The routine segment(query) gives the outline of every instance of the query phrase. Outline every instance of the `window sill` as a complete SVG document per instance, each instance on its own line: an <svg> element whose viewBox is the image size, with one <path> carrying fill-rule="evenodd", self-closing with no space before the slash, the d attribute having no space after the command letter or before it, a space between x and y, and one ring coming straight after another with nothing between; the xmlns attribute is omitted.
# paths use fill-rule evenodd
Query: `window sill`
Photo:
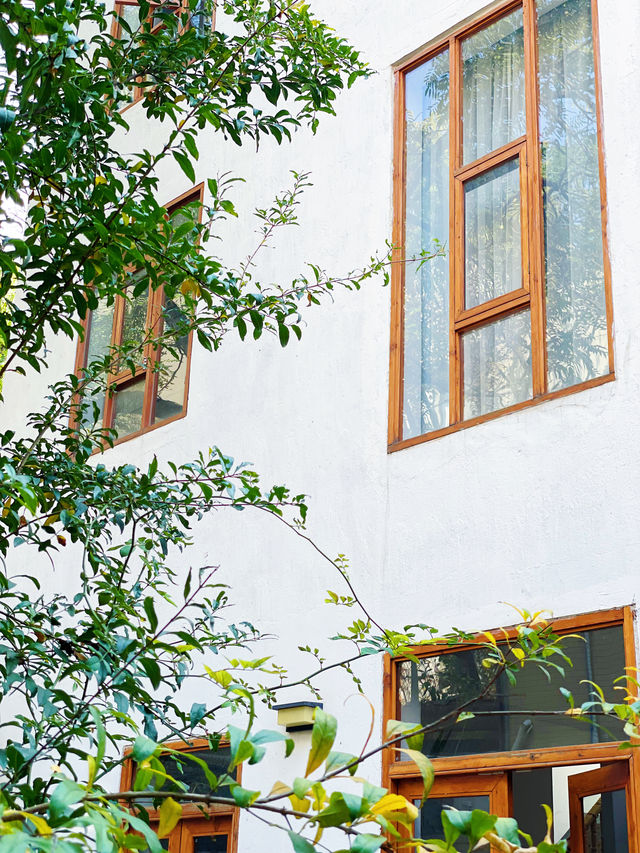
<svg viewBox="0 0 640 853"><path fill-rule="evenodd" d="M187 416L187 408L185 407L182 412L165 419L154 424L118 438L111 444L106 442L102 449L93 451L91 456L99 455L104 453L117 446L134 439L152 432L159 428L164 427Z"/></svg>
<svg viewBox="0 0 640 853"><path fill-rule="evenodd" d="M515 770L523 767L528 768L535 762L536 767L551 766L570 766L584 762L597 763L604 761L628 760L634 753L634 748L623 746L623 741L607 742L608 743L574 745L508 752L472 754L457 757L437 758L431 759L436 773L451 775L473 771L489 772L494 771ZM391 761L388 774L392 778L407 778L417 776L415 763L408 761Z"/></svg>
<svg viewBox="0 0 640 853"><path fill-rule="evenodd" d="M608 383L615 380L615 373L613 372L579 384L542 395L522 402L509 407L492 412L421 435L388 444L388 454L419 444L436 439L467 428L493 420L497 418L535 406L545 401L560 398Z"/></svg>

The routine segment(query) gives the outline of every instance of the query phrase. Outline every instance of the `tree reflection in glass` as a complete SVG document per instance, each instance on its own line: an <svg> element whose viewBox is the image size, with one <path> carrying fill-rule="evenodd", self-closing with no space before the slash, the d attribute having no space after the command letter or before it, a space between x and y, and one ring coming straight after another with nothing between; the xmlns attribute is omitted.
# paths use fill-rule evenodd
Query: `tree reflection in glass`
<svg viewBox="0 0 640 853"><path fill-rule="evenodd" d="M590 0L538 0L540 116L544 204L547 348L549 392L607 374L609 368L603 261L603 254L591 6Z"/></svg>
<svg viewBox="0 0 640 853"><path fill-rule="evenodd" d="M449 53L445 51L406 74L406 216L405 249L407 258L419 256L423 250L432 251L435 239L443 245L447 243L449 231ZM404 301L404 411L403 437L407 438L449 425L449 259L444 253L421 265L415 261L406 263Z"/></svg>

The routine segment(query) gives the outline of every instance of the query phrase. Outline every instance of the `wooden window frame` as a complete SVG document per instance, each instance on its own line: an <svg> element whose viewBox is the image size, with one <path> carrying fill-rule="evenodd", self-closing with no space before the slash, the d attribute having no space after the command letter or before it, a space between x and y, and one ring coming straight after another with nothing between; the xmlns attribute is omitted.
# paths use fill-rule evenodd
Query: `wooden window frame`
<svg viewBox="0 0 640 853"><path fill-rule="evenodd" d="M635 813L640 806L640 755L634 747L621 748L620 742L611 742L497 752L472 754L455 757L432 758L437 781L441 776L453 779L457 776L466 777L471 773L481 774L505 772L512 770L602 763L613 765L618 763L629 768L629 814ZM634 625L634 607L626 606L550 620L553 631L561 635L600 628L622 626L626 671L636 668L636 647ZM394 760L391 750L387 749L382 752L382 784L394 793L399 792L416 782L418 788L419 774L413 761ZM401 718L398 684L398 667L407 657L392 658L387 653L384 658L383 695L383 731L387 730L388 720ZM411 652L422 658L474 649L473 641L466 643L417 646ZM516 637L517 626L493 629L492 634L504 639ZM477 637L480 642L486 642L486 637L480 632ZM640 849L640 839L636 839L634 849Z"/></svg>
<svg viewBox="0 0 640 853"><path fill-rule="evenodd" d="M116 393L136 383L144 376L145 382L142 416L142 427L138 430L118 438L113 442L114 446L130 440L185 417L187 413L193 336L190 332L188 343L186 361L186 371L183 403L181 411L169 417L154 423L158 375L156 368L161 355L161 347L154 348L149 342L144 349L143 364L136 368L134 373L128 368L110 375L106 390L102 422L105 427L111 426L113 422ZM194 202L199 202L198 222L201 221L204 196L204 183L200 183L174 199L165 206L168 217L181 207ZM164 302L164 288L160 285L156 290L149 293L145 326L145 332L161 322ZM78 342L74 372L80 377L86 363L91 328L92 312L88 312L83 324L84 332L83 338ZM125 299L120 293L114 301L111 342L111 346L116 346L120 343L124 319Z"/></svg>
<svg viewBox="0 0 640 853"><path fill-rule="evenodd" d="M619 742L544 748L529 750L474 754L457 757L433 758L432 762L437 771L445 773L463 773L480 768L487 771L494 769L514 769L540 761L542 766L579 763L589 757L594 761L628 758L638 750L619 748ZM560 635L608 627L622 626L626 668L634 669L636 665L636 656L634 622L634 609L629 606L549 620L554 632ZM401 656L392 659L387 653L384 659L384 688L383 731L390 719L399 719L400 709L397 673L399 664L409 659ZM383 752L383 776L386 780L416 775L415 765L410 761L393 761L389 749ZM430 657L469 650L477 647L472 642L452 645L436 645L416 646L411 652L419 657ZM502 639L514 638L517 634L517 626L493 629L492 633ZM477 636L479 642L486 643L486 638L481 632Z"/></svg>
<svg viewBox="0 0 640 853"><path fill-rule="evenodd" d="M181 834L184 826L189 834L189 827L205 821L210 822L214 832L227 833L229 838L229 846L228 853L234 853L238 848L239 809L219 803L206 806L185 803L182 807L182 814L177 826L169 835L169 853L187 853ZM124 751L124 755L119 792L130 791L134 782L135 764L131 756L132 747L127 747ZM207 738L195 738L187 741L180 741L163 744L168 749L181 752L195 752L211 748ZM152 826L159 821L159 812L155 809L149 807L148 812ZM236 769L236 780L241 783L241 766ZM220 746L228 746L228 741L222 740Z"/></svg>
<svg viewBox="0 0 640 853"><path fill-rule="evenodd" d="M420 50L394 68L395 85L394 106L393 216L389 387L388 452L394 452L554 399L615 380L614 363L611 276L607 228L607 208L602 127L602 103L597 0L591 0L603 259L609 373L556 391L548 391L546 357L542 177L539 126L537 66L538 62L536 0L504 0L490 13L463 26L448 36ZM407 73L447 49L449 53L450 98L449 103L450 148L449 241L450 319L449 324L449 425L417 436L403 439L404 355L404 314L406 161L405 80ZM462 76L461 41L519 8L523 10L526 119L525 135L466 165L462 166ZM468 310L464 309L464 242L463 187L464 181L516 156L516 150L521 157L521 230L524 253L522 259L523 287ZM464 421L461 333L506 317L528 306L531 313L532 398Z"/></svg>

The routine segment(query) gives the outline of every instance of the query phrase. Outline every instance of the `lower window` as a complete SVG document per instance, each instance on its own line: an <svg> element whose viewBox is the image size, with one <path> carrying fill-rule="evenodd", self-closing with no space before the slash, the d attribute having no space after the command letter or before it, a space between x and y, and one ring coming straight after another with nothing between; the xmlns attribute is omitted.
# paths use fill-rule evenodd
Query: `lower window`
<svg viewBox="0 0 640 853"><path fill-rule="evenodd" d="M548 804L553 810L552 843L568 840L570 853L626 853L637 848L631 845L629 827L633 825L631 806L629 760L609 763L534 767L493 774L470 774L438 777L429 797L421 807L421 787L414 781L404 781L398 785L398 792L414 803L420 812L413 829L415 835L423 839L444 838L440 816L443 809L452 808L462 811L480 809L499 816L514 817L522 829L532 836L534 843L540 842L546 835L546 818L541 804ZM463 837L454 844L455 849L466 853L469 843ZM489 850L489 844L476 850Z"/></svg>
<svg viewBox="0 0 640 853"><path fill-rule="evenodd" d="M581 722L565 715L567 704L558 688L571 690L576 706L589 699L589 681L600 685L608 697L615 694L616 680L634 666L633 616L629 607L560 620L553 624L554 633L568 635L563 645L573 662L563 677L554 672L549 680L533 665L525 666L513 684L501 678L475 702L491 674L482 663L487 654L472 645L435 647L418 652L415 660L387 661L392 693L387 705L391 717L424 725L440 719L465 702L474 717L454 724L447 723L425 735L423 750L432 760L436 776L428 798L421 806L422 782L411 762L387 760L385 785L414 803L420 811L412 832L421 839L442 838L441 812L448 807L468 812L476 808L503 817L515 817L521 830L532 836L534 845L546 837L545 803L553 810L552 843L567 840L570 853L640 853L640 843L635 818L640 800L640 756L623 744L626 737L620 725L599 726L596 715ZM462 837L454 849L467 851L468 841Z"/></svg>
<svg viewBox="0 0 640 853"><path fill-rule="evenodd" d="M183 803L182 816L175 828L166 836L160 839L161 846L170 853L235 853L237 847L238 815L237 809L221 804L205 806L194 803ZM210 771L218 777L226 774L230 759L229 744L222 742L214 750L206 739L197 739L188 743L176 742L167 745L173 752L160 755L159 759L166 773L174 780L187 786L190 794L207 794L211 790L204 772L199 764L181 758L181 754L191 753L207 765ZM138 768L132 758L128 757L124 762L121 780L121 791L132 791ZM158 814L153 805L152 786L150 782L149 795L138 800L139 804L146 809L149 815L151 828L158 832ZM218 790L222 796L229 796L228 785L221 784ZM230 776L240 782L239 771L235 769ZM161 787L166 790L171 789L172 783L168 781Z"/></svg>
<svg viewBox="0 0 640 853"><path fill-rule="evenodd" d="M205 817L184 817L167 837L160 839L160 843L168 853L232 853L232 817L228 815L212 815ZM157 829L157 825L152 824L152 828Z"/></svg>

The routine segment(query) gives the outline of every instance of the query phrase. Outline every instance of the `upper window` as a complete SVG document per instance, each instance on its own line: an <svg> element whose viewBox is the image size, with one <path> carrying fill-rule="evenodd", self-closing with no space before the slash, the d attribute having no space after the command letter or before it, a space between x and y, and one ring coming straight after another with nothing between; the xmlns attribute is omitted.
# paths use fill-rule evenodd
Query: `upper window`
<svg viewBox="0 0 640 853"><path fill-rule="evenodd" d="M123 347L130 355L120 357L119 362L113 365L107 382L97 387L92 396L101 413L103 427L116 429L120 441L186 415L191 344L191 335L178 333L185 318L183 301L179 292L171 299L166 298L162 286L155 290L145 285L143 271L132 270L124 293L117 296L113 304L102 303L87 316L84 340L79 342L76 369L78 376L91 361L104 358L112 347ZM201 201L202 187L167 206L167 214L176 228L181 222L180 207ZM172 328L176 329L176 337L172 338L171 347L158 344L158 339Z"/></svg>
<svg viewBox="0 0 640 853"><path fill-rule="evenodd" d="M392 448L435 436L553 395L613 378L610 294L605 242L604 193L598 125L599 107L591 0L524 0L505 4L488 19L458 32L397 72L396 208L394 244L399 247L394 272L389 439ZM421 253L437 251L436 257L421 263Z"/></svg>

